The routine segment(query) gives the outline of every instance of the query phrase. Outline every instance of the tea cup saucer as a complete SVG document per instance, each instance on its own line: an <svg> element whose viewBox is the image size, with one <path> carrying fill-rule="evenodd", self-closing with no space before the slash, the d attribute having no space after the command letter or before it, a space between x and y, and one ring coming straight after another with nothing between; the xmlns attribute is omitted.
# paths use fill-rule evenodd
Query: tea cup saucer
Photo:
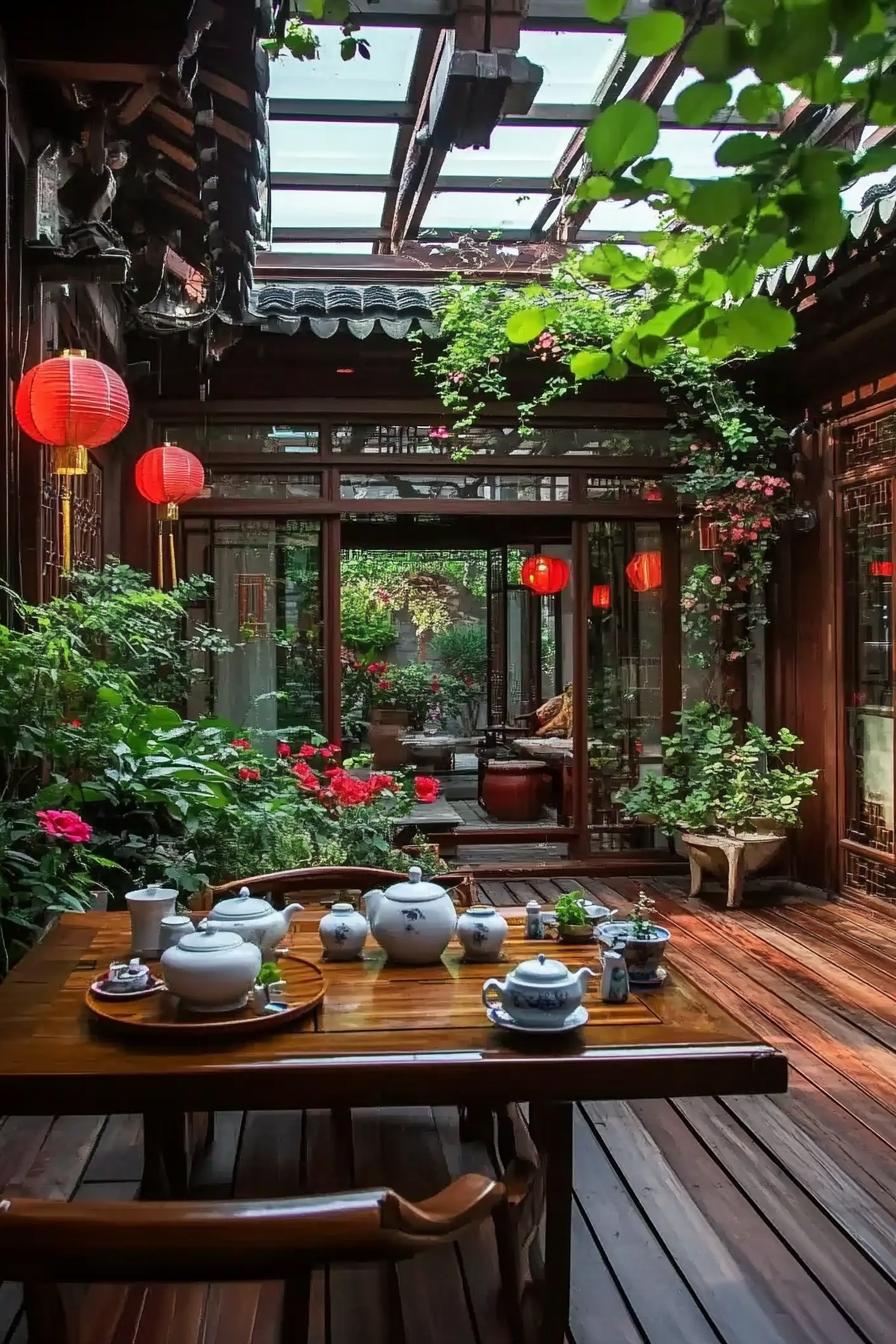
<svg viewBox="0 0 896 1344"><path fill-rule="evenodd" d="M508 1030L536 1035L550 1035L561 1034L582 1027L587 1023L589 1016L587 1008L581 1004L560 1023L538 1026L526 1025L515 1022L500 1005L489 1005L486 1010L489 1020L495 1025Z"/></svg>

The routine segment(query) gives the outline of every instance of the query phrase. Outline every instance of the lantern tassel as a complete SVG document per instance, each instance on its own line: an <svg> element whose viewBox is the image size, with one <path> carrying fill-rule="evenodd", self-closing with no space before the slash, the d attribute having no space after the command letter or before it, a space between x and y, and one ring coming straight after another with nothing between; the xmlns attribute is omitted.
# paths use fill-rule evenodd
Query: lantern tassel
<svg viewBox="0 0 896 1344"><path fill-rule="evenodd" d="M168 536L169 546L171 587L175 587L177 583L177 575L176 554L174 530L174 525L170 523Z"/></svg>
<svg viewBox="0 0 896 1344"><path fill-rule="evenodd" d="M70 573L72 568L72 492L67 480L63 476L60 492L62 532L62 569L65 574Z"/></svg>
<svg viewBox="0 0 896 1344"><path fill-rule="evenodd" d="M163 523L160 518L158 522L157 543L157 582L160 589L164 589L164 552Z"/></svg>

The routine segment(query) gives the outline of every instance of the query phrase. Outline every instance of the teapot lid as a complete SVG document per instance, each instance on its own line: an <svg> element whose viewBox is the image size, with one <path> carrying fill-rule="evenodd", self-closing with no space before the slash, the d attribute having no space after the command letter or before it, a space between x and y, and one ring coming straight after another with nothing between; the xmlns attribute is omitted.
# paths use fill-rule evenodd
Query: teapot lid
<svg viewBox="0 0 896 1344"><path fill-rule="evenodd" d="M262 917L275 912L269 902L261 898L252 898L247 887L242 887L236 898L228 898L214 905L211 912L212 917L224 919L243 920Z"/></svg>
<svg viewBox="0 0 896 1344"><path fill-rule="evenodd" d="M201 953L218 952L235 948L243 944L243 939L236 932L216 931L209 928L187 935L178 942L177 947L191 953Z"/></svg>
<svg viewBox="0 0 896 1344"><path fill-rule="evenodd" d="M443 887L432 882L423 880L422 870L418 865L409 869L407 881L398 882L386 888L384 895L388 898L401 901L411 901L418 903L431 901L443 897L447 894Z"/></svg>
<svg viewBox="0 0 896 1344"><path fill-rule="evenodd" d="M547 958L544 953L540 953L536 958L519 963L508 976L509 980L530 984L556 984L567 981L571 976L569 969L562 963L554 959Z"/></svg>

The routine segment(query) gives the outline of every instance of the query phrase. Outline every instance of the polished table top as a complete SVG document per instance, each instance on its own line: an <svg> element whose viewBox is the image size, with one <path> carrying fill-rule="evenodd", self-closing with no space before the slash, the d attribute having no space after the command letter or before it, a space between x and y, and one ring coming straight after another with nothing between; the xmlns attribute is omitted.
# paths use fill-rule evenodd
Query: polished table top
<svg viewBox="0 0 896 1344"><path fill-rule="evenodd" d="M786 1059L763 1043L675 969L662 989L635 994L625 1005L603 1005L593 979L585 999L591 1018L585 1029L548 1040L501 1032L485 1019L480 996L482 981L543 950L572 967L596 962L597 947L530 942L523 938L523 912L504 911L512 925L502 964L465 964L461 947L453 941L437 966L393 967L372 940L361 962L322 963L328 990L319 1011L295 1025L239 1041L204 1039L198 1044L145 1043L114 1034L92 1019L83 1000L90 982L112 961L128 954L129 922L126 914L65 915L0 987L0 1114L128 1112L171 1104L183 1109L274 1108L347 1105L496 1103L540 1097L562 1100L781 1091L786 1087ZM290 951L316 961L323 958L317 932L320 911L300 914L289 936Z"/></svg>

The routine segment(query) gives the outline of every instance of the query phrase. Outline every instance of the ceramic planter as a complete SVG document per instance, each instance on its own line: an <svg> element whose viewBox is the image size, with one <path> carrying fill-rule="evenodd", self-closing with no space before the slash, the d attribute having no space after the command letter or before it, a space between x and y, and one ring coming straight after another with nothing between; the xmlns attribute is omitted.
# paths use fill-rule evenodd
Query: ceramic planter
<svg viewBox="0 0 896 1344"><path fill-rule="evenodd" d="M583 943L592 941L594 936L593 926L589 923L583 924L569 924L558 922L558 929L560 940L569 943Z"/></svg>
<svg viewBox="0 0 896 1344"><path fill-rule="evenodd" d="M654 924L654 932L649 938L637 938L633 936L631 921L619 920L598 925L598 935L603 943L611 947L618 941L625 939L624 957L632 985L653 985L657 983L659 970L670 936L670 930Z"/></svg>
<svg viewBox="0 0 896 1344"><path fill-rule="evenodd" d="M483 802L486 810L492 818L500 821L517 822L537 821L541 814L545 774L544 767L537 762L492 760L487 762L483 787Z"/></svg>
<svg viewBox="0 0 896 1344"><path fill-rule="evenodd" d="M773 863L787 843L786 834L752 834L733 837L682 832L680 838L690 863L690 896L698 895L706 875L713 876L727 885L727 908L738 907L742 901L744 880L749 875L762 871Z"/></svg>

